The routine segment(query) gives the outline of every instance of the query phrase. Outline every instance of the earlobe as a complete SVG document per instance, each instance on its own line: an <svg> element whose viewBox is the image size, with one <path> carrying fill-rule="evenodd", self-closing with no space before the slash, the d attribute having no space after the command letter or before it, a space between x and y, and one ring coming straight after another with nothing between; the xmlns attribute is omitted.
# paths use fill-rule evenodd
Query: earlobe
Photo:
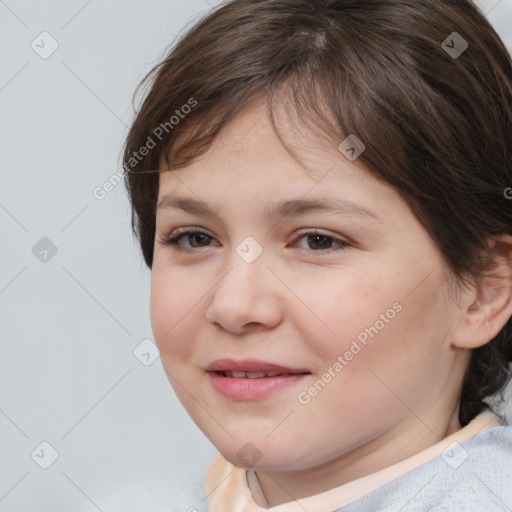
<svg viewBox="0 0 512 512"><path fill-rule="evenodd" d="M462 305L460 321L452 335L452 346L460 348L474 349L484 345L495 337L512 317L512 235L507 234L490 240L492 259L486 276L481 279L471 293L466 294L466 300Z"/></svg>

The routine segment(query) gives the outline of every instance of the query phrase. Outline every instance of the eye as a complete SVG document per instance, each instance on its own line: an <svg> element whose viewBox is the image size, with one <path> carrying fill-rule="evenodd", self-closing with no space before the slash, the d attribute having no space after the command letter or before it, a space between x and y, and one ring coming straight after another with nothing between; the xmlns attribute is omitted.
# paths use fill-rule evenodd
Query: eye
<svg viewBox="0 0 512 512"><path fill-rule="evenodd" d="M305 232L299 233L301 235L298 240L306 239L307 249L301 248L301 250L308 250L308 248L316 252L327 252L327 251L344 249L352 244L345 241L318 230L310 230ZM338 247L333 248L333 245L338 245Z"/></svg>
<svg viewBox="0 0 512 512"><path fill-rule="evenodd" d="M175 231L173 236L163 241L160 241L161 244L173 246L176 250L185 249L192 249L200 247L206 247L210 244L206 243L213 239L213 238L206 233L200 230L193 229L181 230L179 229ZM190 243L190 246L184 246L179 242L183 239Z"/></svg>
<svg viewBox="0 0 512 512"><path fill-rule="evenodd" d="M172 236L164 240L159 241L161 244L171 246L176 250L191 250L209 246L213 238L204 231L196 229L182 228L184 229L178 229L173 232ZM299 247L300 251L327 252L344 249L352 244L319 230L312 229L299 233L298 241L306 238L307 248ZM181 240L185 240L189 245L182 245Z"/></svg>

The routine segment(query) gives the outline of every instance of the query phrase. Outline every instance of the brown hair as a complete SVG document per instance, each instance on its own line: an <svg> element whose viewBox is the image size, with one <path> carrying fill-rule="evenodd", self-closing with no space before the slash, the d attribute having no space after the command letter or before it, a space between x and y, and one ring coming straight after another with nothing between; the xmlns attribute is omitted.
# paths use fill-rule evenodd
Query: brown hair
<svg viewBox="0 0 512 512"><path fill-rule="evenodd" d="M503 191L512 184L512 68L510 56L493 27L469 0L231 0L197 22L173 46L167 57L145 76L137 89L153 80L129 132L123 150L123 168L132 211L132 227L148 267L152 267L160 155L167 155L169 169L180 168L207 150L221 130L255 98L267 98L272 124L277 133L271 104L276 95L283 92L295 117L336 145L353 133L367 146L358 159L375 177L397 189L439 248L448 267L460 286L486 275L490 268L481 258L488 249L486 237L512 231L512 200L507 200ZM509 363L512 359L512 322L511 318L498 335L484 346L473 350L461 389L459 420L463 427L489 405L483 400L503 390L510 377Z"/></svg>

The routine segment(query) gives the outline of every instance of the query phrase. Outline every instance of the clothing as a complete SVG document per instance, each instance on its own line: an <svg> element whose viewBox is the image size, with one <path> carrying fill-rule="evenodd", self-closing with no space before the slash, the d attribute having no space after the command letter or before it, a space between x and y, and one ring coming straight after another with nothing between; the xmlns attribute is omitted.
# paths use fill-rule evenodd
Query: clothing
<svg viewBox="0 0 512 512"><path fill-rule="evenodd" d="M209 508L196 510L207 512L300 512L392 512L433 511L437 512L488 511L512 512L512 427L489 411L485 411L472 420L467 426L440 442L405 460L372 474L319 494L268 508L255 473L234 466L218 454L205 475L204 484Z"/></svg>
<svg viewBox="0 0 512 512"><path fill-rule="evenodd" d="M80 508L81 512L98 512L100 506L103 512L209 512L206 500L202 478L199 479L196 475L182 475L180 482L161 474L155 474L145 479L145 481L135 480L124 482L122 486L114 488L110 487L105 490L105 494L95 493L94 500L97 506L91 503Z"/></svg>

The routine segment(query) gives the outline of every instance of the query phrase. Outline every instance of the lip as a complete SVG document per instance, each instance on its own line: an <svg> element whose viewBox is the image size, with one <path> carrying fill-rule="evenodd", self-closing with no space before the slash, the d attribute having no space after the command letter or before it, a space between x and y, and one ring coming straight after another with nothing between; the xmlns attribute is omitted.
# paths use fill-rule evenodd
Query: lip
<svg viewBox="0 0 512 512"><path fill-rule="evenodd" d="M206 367L206 371L212 372L221 371L234 371L253 372L262 371L296 374L311 373L306 369L289 368L278 364L252 359L248 359L239 361L227 358L215 360Z"/></svg>
<svg viewBox="0 0 512 512"><path fill-rule="evenodd" d="M219 393L225 397L230 399L243 401L248 400L259 400L271 396L288 387L292 386L311 374L307 370L287 367L273 363L255 360L249 360L237 361L230 359L221 359L213 362L206 368L213 388ZM271 377L253 378L234 378L224 376L216 372L227 370L232 371L254 372L261 371L287 373L291 375L279 375Z"/></svg>

